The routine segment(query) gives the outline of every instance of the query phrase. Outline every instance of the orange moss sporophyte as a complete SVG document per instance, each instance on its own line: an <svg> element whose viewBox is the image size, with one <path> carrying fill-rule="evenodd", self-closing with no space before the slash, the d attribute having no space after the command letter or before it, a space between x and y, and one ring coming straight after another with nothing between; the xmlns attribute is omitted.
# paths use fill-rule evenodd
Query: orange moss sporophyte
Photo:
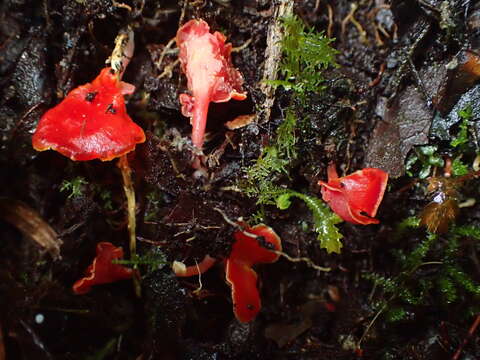
<svg viewBox="0 0 480 360"><path fill-rule="evenodd" d="M327 169L328 175L328 182L318 181L322 188L321 191L323 200L328 203L332 210L345 221L360 225L378 224L379 220L374 218L384 195L388 180L388 174L380 169L370 168L366 168L355 172L347 176L339 178L334 164L330 164Z"/></svg>

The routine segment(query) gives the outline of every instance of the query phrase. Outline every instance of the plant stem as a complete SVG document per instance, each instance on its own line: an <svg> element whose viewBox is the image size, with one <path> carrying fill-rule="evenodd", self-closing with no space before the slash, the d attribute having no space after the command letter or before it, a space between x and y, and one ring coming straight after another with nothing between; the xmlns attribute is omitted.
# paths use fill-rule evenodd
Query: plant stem
<svg viewBox="0 0 480 360"><path fill-rule="evenodd" d="M131 169L128 162L127 155L124 155L119 158L118 166L121 170L123 181L123 187L127 201L128 223L129 239L130 259L136 259L136 218L135 209L136 211L135 192L131 176ZM138 265L134 263L134 270L135 270L133 278L135 293L139 298L141 295L141 291L140 280L138 270Z"/></svg>

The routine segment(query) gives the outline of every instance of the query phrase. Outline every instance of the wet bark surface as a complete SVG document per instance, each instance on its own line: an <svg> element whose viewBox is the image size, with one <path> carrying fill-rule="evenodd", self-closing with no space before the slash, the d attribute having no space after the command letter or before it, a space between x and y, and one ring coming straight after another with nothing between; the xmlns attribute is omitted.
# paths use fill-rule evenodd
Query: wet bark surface
<svg viewBox="0 0 480 360"><path fill-rule="evenodd" d="M217 1L4 0L0 10L0 359L453 359L479 359L480 345L474 326L479 293L474 293L479 279L478 245L474 235L455 235L455 255L445 254L454 235L439 234L418 267L409 268L406 259L427 236L424 228L402 229L399 222L420 212L431 201L427 180L417 174L419 166L429 166L430 176L443 176L444 167L417 148L429 144L446 163L460 155L450 145L463 122L458 112L471 105L470 141L460 160L470 166L478 153L477 133L480 110L479 30L480 6L476 1L444 0L298 1L293 10L306 24L335 38L338 67L325 71L325 91L310 95L298 136L299 156L279 184L320 197L319 180L325 180L327 163L334 160L343 175L365 167L379 167L390 174L389 187L378 213L379 225L362 226L340 223L343 247L341 254L329 254L319 246L308 207L297 201L285 212L272 205L261 205L264 221L280 235L285 253L331 269L322 273L304 262L280 261L256 268L263 309L252 323L242 324L235 319L223 261L230 254L235 228L224 218L252 220L260 207L237 186L282 121L292 94L282 89L265 96L264 80L269 27L275 25L275 14L287 1ZM147 262L140 265L142 298L136 297L130 281L98 286L86 295L75 295L71 289L95 256L95 245L103 240L128 249L126 206L120 174L115 162L74 162L53 151L35 152L30 139L42 114L77 86L92 80L105 65L118 31L131 24L135 32L135 54L123 77L137 88L128 99L128 113L145 131L147 140L129 155L136 189L138 254ZM208 177L197 177L191 166L190 123L180 112L179 94L187 91L185 78L178 65L173 39L179 26L193 18L202 18L240 49L232 55L234 65L243 74L248 100L210 105L204 153L208 155ZM220 261L200 278L176 278L169 265L176 260L192 266L208 254ZM447 285L440 280L448 265L472 279L471 291L459 289L451 301L440 300ZM450 192L442 191L459 203L478 198L478 182L473 174ZM461 209L455 225L476 227L480 219L479 207L474 203ZM231 130L223 123L250 113L259 115L249 125ZM394 280L404 293L400 294L371 281L370 274ZM401 307L402 320L388 318ZM419 162L406 165L414 153Z"/></svg>

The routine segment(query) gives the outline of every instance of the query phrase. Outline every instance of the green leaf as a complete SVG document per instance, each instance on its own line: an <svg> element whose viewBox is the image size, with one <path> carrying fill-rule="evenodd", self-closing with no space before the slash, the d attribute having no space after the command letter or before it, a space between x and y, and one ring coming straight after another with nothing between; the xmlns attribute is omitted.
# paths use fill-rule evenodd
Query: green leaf
<svg viewBox="0 0 480 360"><path fill-rule="evenodd" d="M468 174L469 172L468 166L461 161L460 158L455 158L452 163L452 172L454 176L460 176Z"/></svg>
<svg viewBox="0 0 480 360"><path fill-rule="evenodd" d="M341 249L343 245L340 240L343 236L335 225L343 221L336 214L332 212L328 206L320 199L290 190L286 190L287 192L279 196L276 201L277 207L283 210L289 207L291 203L290 197L296 197L305 202L305 203L312 213L312 218L314 225L314 229L317 233L321 248L325 248L328 253L341 253Z"/></svg>
<svg viewBox="0 0 480 360"><path fill-rule="evenodd" d="M470 103L469 105L462 110L458 111L458 115L462 118L462 122L460 124L460 129L457 137L452 140L450 144L454 147L458 147L465 144L469 143L468 134L468 128L471 120L473 116L473 109Z"/></svg>
<svg viewBox="0 0 480 360"><path fill-rule="evenodd" d="M289 193L288 193L280 195L276 200L276 203L277 207L281 210L285 210L290 207L291 203L290 197L293 196Z"/></svg>

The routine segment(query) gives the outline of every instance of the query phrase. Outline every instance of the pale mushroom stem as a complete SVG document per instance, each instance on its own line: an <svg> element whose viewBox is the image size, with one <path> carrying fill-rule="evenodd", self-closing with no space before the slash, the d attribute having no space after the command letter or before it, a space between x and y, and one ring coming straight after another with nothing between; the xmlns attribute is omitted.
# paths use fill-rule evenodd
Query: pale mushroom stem
<svg viewBox="0 0 480 360"><path fill-rule="evenodd" d="M130 260L135 261L136 255L136 209L135 192L131 176L131 169L128 162L126 153L119 158L118 166L121 170L123 181L123 187L127 200L128 226L129 238ZM106 61L110 63L112 68L116 73L120 82L134 52L134 32L129 26L125 29L121 30L115 40L115 47L110 58ZM135 294L139 297L141 296L141 288L138 265L134 262L133 282Z"/></svg>
<svg viewBox="0 0 480 360"><path fill-rule="evenodd" d="M117 166L120 168L123 180L123 188L126 196L127 202L128 223L130 256L131 260L135 260L136 254L136 209L135 192L131 175L131 169L128 162L127 155L120 156ZM141 297L141 289L140 280L138 274L138 265L134 263L134 268L135 270L133 278L134 289L137 296Z"/></svg>
<svg viewBox="0 0 480 360"><path fill-rule="evenodd" d="M210 101L210 91L203 91L196 94L194 94L195 103L191 120L192 128L192 142L194 146L198 151L198 154L194 154L194 158L192 166L196 169L202 169L201 155L204 142L205 132L207 121L208 110Z"/></svg>

